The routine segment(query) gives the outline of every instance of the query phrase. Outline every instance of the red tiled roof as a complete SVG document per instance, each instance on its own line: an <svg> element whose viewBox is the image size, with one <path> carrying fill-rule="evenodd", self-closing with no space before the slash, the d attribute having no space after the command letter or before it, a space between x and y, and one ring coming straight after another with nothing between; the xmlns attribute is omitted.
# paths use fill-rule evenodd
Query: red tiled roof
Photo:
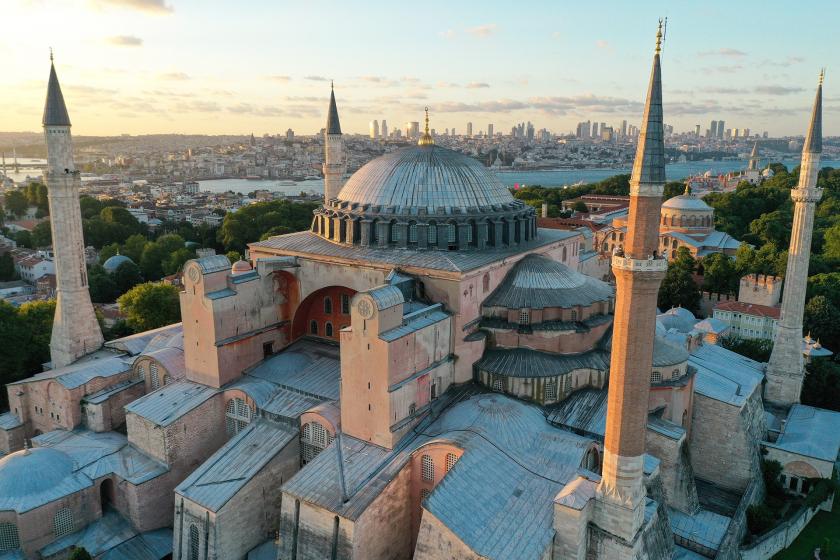
<svg viewBox="0 0 840 560"><path fill-rule="evenodd" d="M553 229L570 230L582 227L586 227L593 231L597 231L605 227L603 224L599 224L588 220L572 218L547 218L537 217L537 223L538 227Z"/></svg>
<svg viewBox="0 0 840 560"><path fill-rule="evenodd" d="M780 308L756 304L752 304L736 301L728 301L718 303L713 307L716 310L736 312L744 314L762 317L769 317L775 319L779 319L780 315Z"/></svg>

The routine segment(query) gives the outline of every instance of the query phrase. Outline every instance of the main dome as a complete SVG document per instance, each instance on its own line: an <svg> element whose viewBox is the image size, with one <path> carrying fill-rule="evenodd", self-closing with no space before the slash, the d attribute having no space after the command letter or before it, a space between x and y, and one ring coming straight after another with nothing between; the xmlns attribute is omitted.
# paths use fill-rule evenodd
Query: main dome
<svg viewBox="0 0 840 560"><path fill-rule="evenodd" d="M396 248L442 250L463 250L522 245L532 241L537 235L535 208L515 199L494 174L475 159L441 147L427 144L405 148L374 159L354 173L334 198L315 211L311 231L333 242L381 248Z"/></svg>
<svg viewBox="0 0 840 560"><path fill-rule="evenodd" d="M493 173L476 160L457 152L433 145L411 147L386 154L369 162L353 174L337 195L338 200L347 202L394 208L398 211L403 211L424 208L431 214L440 209L459 209L463 212L505 204L513 203L514 199L509 191Z"/></svg>

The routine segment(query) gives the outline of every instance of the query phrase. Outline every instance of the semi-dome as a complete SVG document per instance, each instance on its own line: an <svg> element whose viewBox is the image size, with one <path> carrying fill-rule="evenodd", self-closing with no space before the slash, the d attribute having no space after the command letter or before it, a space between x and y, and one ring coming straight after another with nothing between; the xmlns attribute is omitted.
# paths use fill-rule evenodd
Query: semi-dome
<svg viewBox="0 0 840 560"><path fill-rule="evenodd" d="M514 198L493 172L471 157L431 144L423 144L409 147L383 155L369 162L352 175L336 196L315 212L312 231L332 241L348 244L386 248L464 250L525 244L537 235L535 208Z"/></svg>
<svg viewBox="0 0 840 560"><path fill-rule="evenodd" d="M714 210L706 203L702 199L691 193L686 193L666 200L662 205L662 209L698 211L706 211L710 212Z"/></svg>
<svg viewBox="0 0 840 560"><path fill-rule="evenodd" d="M517 263L494 292L483 303L483 307L501 307L511 309L522 309L567 308L591 305L596 302L610 300L613 296L613 288L608 284L595 278L582 274L559 262L543 255L529 254Z"/></svg>
<svg viewBox="0 0 840 560"><path fill-rule="evenodd" d="M90 486L90 481L74 473L74 463L68 455L55 449L41 447L15 452L0 459L0 511L7 510L25 512Z"/></svg>
<svg viewBox="0 0 840 560"><path fill-rule="evenodd" d="M125 263L130 263L134 264L132 260L128 256L117 254L107 259L103 264L105 271L109 273L115 273L120 266Z"/></svg>

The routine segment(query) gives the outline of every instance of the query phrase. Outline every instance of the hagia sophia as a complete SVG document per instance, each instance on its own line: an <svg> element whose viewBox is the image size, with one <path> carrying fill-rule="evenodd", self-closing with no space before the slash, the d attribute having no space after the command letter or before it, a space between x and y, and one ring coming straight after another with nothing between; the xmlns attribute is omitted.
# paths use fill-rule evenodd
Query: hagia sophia
<svg viewBox="0 0 840 560"><path fill-rule="evenodd" d="M516 200L491 170L473 158L436 145L428 127L416 145L380 156L345 180L346 160L335 92L330 95L325 132L325 197L309 229L249 244L248 259L232 264L223 254L186 262L180 296L182 322L104 343L88 294L70 121L54 65L50 71L43 125L49 153L48 189L59 286L50 369L7 386L10 410L0 416L0 560L66 557L77 546L104 560L253 560L642 559L761 558L741 551L748 506L764 498L761 459L766 454L782 462L785 487L804 496L814 478L829 478L840 451L840 414L799 404L804 367L801 347L803 303L821 147L822 79L818 88L803 153L790 254L778 338L769 365L753 361L713 343L696 317L683 308L657 312L656 298L674 244L738 243L714 239L710 209L690 192L662 203L665 176L660 25L631 181L629 211L620 245L610 248L613 283L584 274L580 261L587 242L581 231L538 228L535 208Z"/></svg>

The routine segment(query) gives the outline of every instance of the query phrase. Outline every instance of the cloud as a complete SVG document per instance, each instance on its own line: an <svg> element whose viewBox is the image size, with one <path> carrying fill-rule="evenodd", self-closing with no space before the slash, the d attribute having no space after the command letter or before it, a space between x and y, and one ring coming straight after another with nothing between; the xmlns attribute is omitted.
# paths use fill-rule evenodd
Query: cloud
<svg viewBox="0 0 840 560"><path fill-rule="evenodd" d="M180 102L176 103L175 108L178 112L191 112L214 113L221 111L221 108L216 102L197 101L199 100L191 102Z"/></svg>
<svg viewBox="0 0 840 560"><path fill-rule="evenodd" d="M730 65L728 66L722 65L719 66L707 67L700 69L707 72L730 73L735 73L744 69L743 65Z"/></svg>
<svg viewBox="0 0 840 560"><path fill-rule="evenodd" d="M467 32L472 35L478 37L487 37L497 32L498 28L497 24L493 23L490 23L467 29Z"/></svg>
<svg viewBox="0 0 840 560"><path fill-rule="evenodd" d="M790 94L797 93L804 91L802 87L791 87L768 85L763 86L757 86L755 89L756 93L768 95L786 95Z"/></svg>
<svg viewBox="0 0 840 560"><path fill-rule="evenodd" d="M97 7L113 7L130 9L157 14L167 14L173 12L173 7L166 5L165 0L91 0L92 4Z"/></svg>
<svg viewBox="0 0 840 560"><path fill-rule="evenodd" d="M487 83L483 82L469 82L465 87L469 89L489 88L491 86Z"/></svg>
<svg viewBox="0 0 840 560"><path fill-rule="evenodd" d="M171 72L167 73L160 74L161 79L177 81L185 81L190 79L190 76L185 73L181 72Z"/></svg>
<svg viewBox="0 0 840 560"><path fill-rule="evenodd" d="M456 32L452 29L448 29L448 30L438 32L439 36L444 38L445 39L451 39L455 37L456 36Z"/></svg>
<svg viewBox="0 0 840 560"><path fill-rule="evenodd" d="M130 47L141 46L143 43L143 39L139 37L128 35L120 35L118 36L114 36L107 38L107 42L113 45L120 46L126 46Z"/></svg>
<svg viewBox="0 0 840 560"><path fill-rule="evenodd" d="M581 108L585 108L587 112L609 113L628 112L639 112L643 107L641 102L615 97L603 97L590 94L585 94L576 96L558 97L532 97L524 100L508 99L474 102L445 102L435 104L435 112L506 113L521 110L537 110L548 114L559 115L573 112Z"/></svg>
<svg viewBox="0 0 840 560"><path fill-rule="evenodd" d="M597 48L604 49L609 48L610 44L608 41L604 40L596 40L595 44Z"/></svg>
<svg viewBox="0 0 840 560"><path fill-rule="evenodd" d="M798 56L790 56L782 60L773 60L765 59L762 63L765 65L769 65L781 67L787 67L804 62L804 57Z"/></svg>
<svg viewBox="0 0 840 560"><path fill-rule="evenodd" d="M287 82L291 81L291 77L287 75L271 75L267 77L269 78L267 79L280 82Z"/></svg>
<svg viewBox="0 0 840 560"><path fill-rule="evenodd" d="M329 81L326 77L314 75L309 75L311 76L305 76L304 79L310 81L315 81L320 82Z"/></svg>
<svg viewBox="0 0 840 560"><path fill-rule="evenodd" d="M747 53L733 48L721 48L716 50L704 51L698 53L699 56L715 56L738 57L742 57L747 55Z"/></svg>

